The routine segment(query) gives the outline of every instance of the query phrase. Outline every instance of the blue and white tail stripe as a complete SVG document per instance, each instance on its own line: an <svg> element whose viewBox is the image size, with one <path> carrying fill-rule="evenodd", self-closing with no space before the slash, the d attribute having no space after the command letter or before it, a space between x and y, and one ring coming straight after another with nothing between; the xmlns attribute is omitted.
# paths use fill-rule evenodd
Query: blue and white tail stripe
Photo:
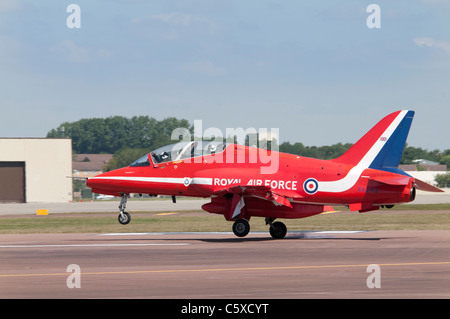
<svg viewBox="0 0 450 319"><path fill-rule="evenodd" d="M370 168L394 172L397 173L403 172L398 169L405 145L415 112L413 111L402 111L399 116L403 116L399 123L396 127L394 131L388 139L387 139L375 158L373 160L369 166Z"/></svg>
<svg viewBox="0 0 450 319"><path fill-rule="evenodd" d="M330 192L334 193L347 191L353 187L361 176L362 172L367 168L371 168L396 172L403 172L397 169L402 154L415 111L403 110L395 118L362 158L349 172L344 178L334 181L318 181L318 192Z"/></svg>

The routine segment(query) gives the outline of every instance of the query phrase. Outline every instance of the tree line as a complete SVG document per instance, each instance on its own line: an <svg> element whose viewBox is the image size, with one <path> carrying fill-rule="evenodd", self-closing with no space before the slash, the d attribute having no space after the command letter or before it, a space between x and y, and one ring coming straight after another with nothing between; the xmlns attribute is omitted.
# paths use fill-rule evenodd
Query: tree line
<svg viewBox="0 0 450 319"><path fill-rule="evenodd" d="M185 119L179 119L171 117L159 121L149 116L135 116L131 118L120 116L112 116L114 117L82 119L74 122L65 122L48 132L47 137L52 138L71 137L73 152L80 154L86 153L95 154L105 153L114 154L114 158L110 162L108 169L125 166L146 153L150 151L165 145L175 143L171 138L172 131L177 128L186 128L193 132L193 126ZM324 146L305 146L300 142L293 143L285 142L279 144L279 151L302 156L323 159L330 159L338 157L347 151L353 144L349 143L340 143ZM414 159L426 159L450 166L450 149L443 151L436 150L430 151L420 148L406 146L400 164L411 164Z"/></svg>
<svg viewBox="0 0 450 319"><path fill-rule="evenodd" d="M171 117L159 121L151 117L145 116L135 116L131 118L127 118L122 116L115 116L104 118L95 118L83 119L73 122L65 122L56 128L47 133L47 138L57 138L68 137L72 139L72 148L74 153L81 154L114 154L119 151L126 149L154 149L169 144L174 143L171 139L171 133L176 128L182 127L192 130L190 123L184 119L178 119Z"/></svg>
<svg viewBox="0 0 450 319"><path fill-rule="evenodd" d="M281 152L322 159L331 159L336 158L346 152L353 144L349 143L344 144L340 143L328 146L305 146L299 142L292 144L288 142L284 142L279 147L280 152ZM422 148L418 148L406 145L401 160L400 164L413 164L415 159L424 159L447 165L450 169L450 149L443 151L438 150L428 151Z"/></svg>

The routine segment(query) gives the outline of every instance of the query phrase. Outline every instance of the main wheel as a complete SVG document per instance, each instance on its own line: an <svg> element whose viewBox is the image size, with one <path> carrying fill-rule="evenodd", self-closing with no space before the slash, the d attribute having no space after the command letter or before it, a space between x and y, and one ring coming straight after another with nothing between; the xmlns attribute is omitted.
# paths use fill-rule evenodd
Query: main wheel
<svg viewBox="0 0 450 319"><path fill-rule="evenodd" d="M118 219L119 223L123 225L125 225L129 223L131 219L131 217L129 213L125 212L123 212L123 218L121 213L120 215L119 213Z"/></svg>
<svg viewBox="0 0 450 319"><path fill-rule="evenodd" d="M269 230L269 231L271 235L274 239L282 239L286 236L287 232L287 228L284 223L280 222L276 222L272 224Z"/></svg>
<svg viewBox="0 0 450 319"><path fill-rule="evenodd" d="M232 228L235 235L239 237L244 237L248 234L250 230L250 226L247 220L243 219L237 219L234 223Z"/></svg>

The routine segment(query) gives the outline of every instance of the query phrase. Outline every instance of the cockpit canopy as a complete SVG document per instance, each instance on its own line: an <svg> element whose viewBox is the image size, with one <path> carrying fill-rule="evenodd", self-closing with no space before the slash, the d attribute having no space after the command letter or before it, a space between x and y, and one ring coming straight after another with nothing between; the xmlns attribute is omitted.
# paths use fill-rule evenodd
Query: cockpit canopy
<svg viewBox="0 0 450 319"><path fill-rule="evenodd" d="M189 158L219 153L223 152L227 145L227 143L211 141L191 141L189 142L181 142L164 146L157 149L135 161L129 166L133 167L148 166L150 165L149 156L150 155L154 164L158 164L166 162L177 161Z"/></svg>

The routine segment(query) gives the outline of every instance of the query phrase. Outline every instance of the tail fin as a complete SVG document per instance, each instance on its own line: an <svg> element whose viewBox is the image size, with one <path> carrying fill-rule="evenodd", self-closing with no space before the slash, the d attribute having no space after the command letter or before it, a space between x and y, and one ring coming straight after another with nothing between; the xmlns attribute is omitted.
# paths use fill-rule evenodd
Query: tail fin
<svg viewBox="0 0 450 319"><path fill-rule="evenodd" d="M385 117L379 122L359 140L345 153L334 160L335 162L361 166L367 168L371 168L399 173L406 174L398 168L415 112L408 110L402 110L390 114Z"/></svg>

